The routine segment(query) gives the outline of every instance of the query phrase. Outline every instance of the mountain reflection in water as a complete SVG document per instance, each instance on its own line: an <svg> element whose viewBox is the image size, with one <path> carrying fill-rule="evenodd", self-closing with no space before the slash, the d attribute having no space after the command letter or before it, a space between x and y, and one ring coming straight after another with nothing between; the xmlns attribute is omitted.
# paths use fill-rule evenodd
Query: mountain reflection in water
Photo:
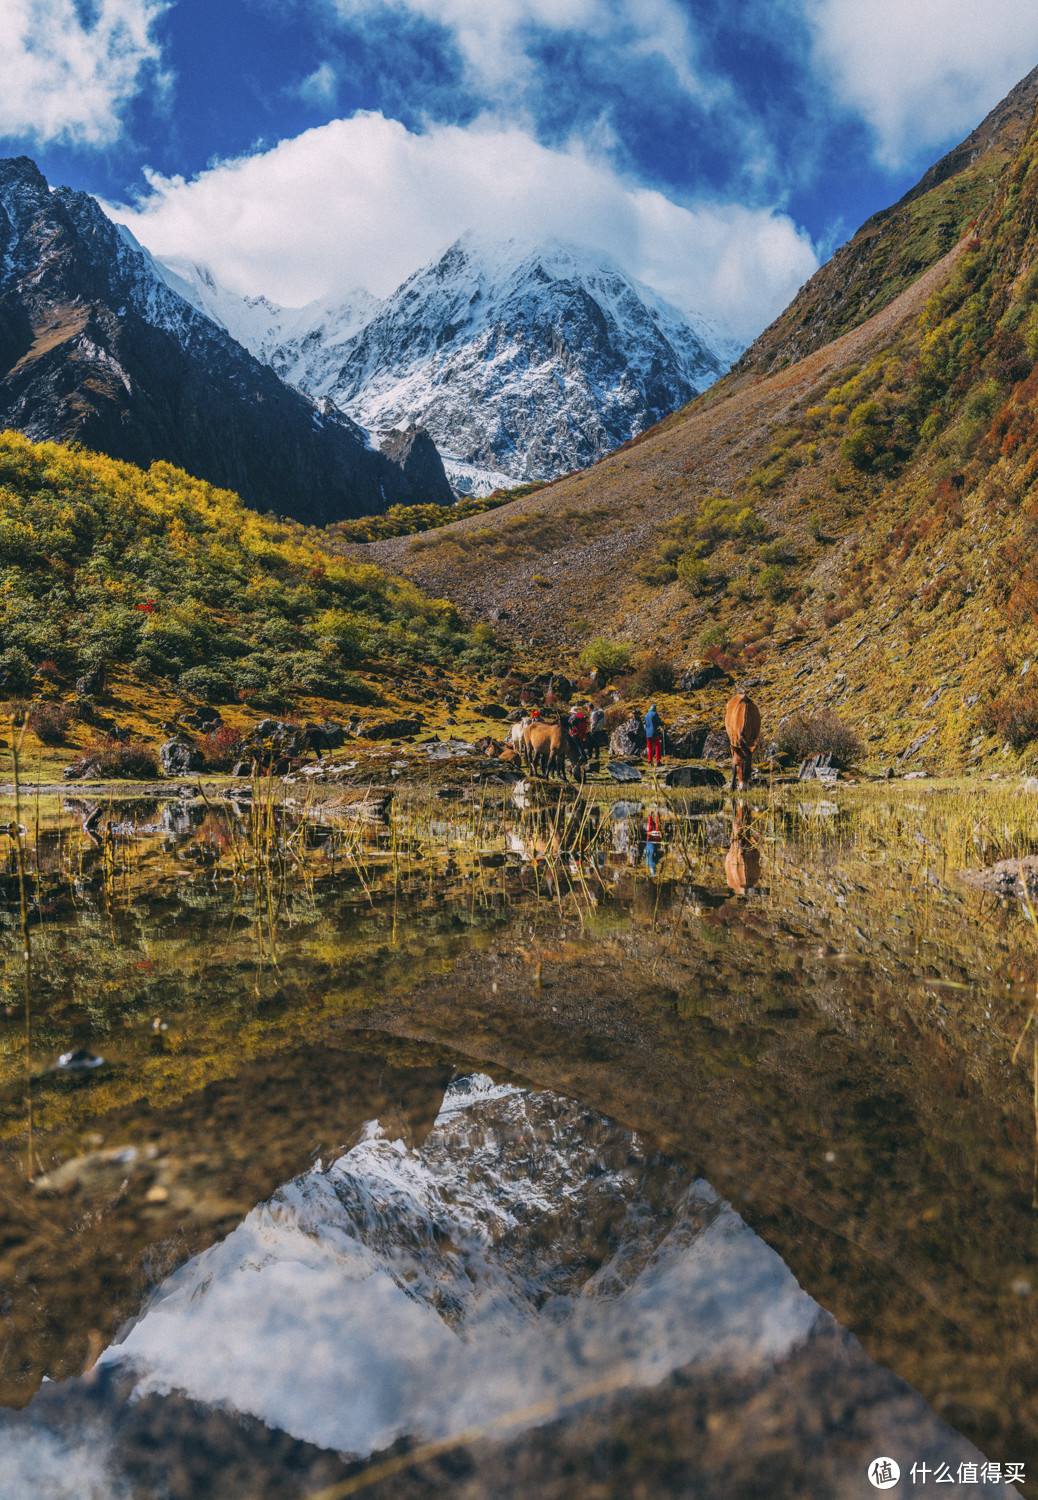
<svg viewBox="0 0 1038 1500"><path fill-rule="evenodd" d="M206 1408L243 1414L304 1443L363 1460L405 1439L422 1444L459 1436L520 1434L594 1398L656 1387L680 1370L684 1383L724 1387L753 1377L758 1390L780 1380L791 1356L812 1344L830 1379L848 1379L848 1398L867 1407L856 1443L845 1439L840 1494L864 1493L864 1464L878 1452L957 1463L981 1458L902 1381L877 1366L799 1286L783 1262L706 1183L669 1157L645 1150L635 1135L574 1100L506 1085L477 1074L454 1081L424 1142L410 1147L373 1120L346 1154L289 1181L227 1236L167 1279L122 1340L105 1351L92 1377L44 1387L25 1414L4 1413L0 1451L0 1489L6 1500L107 1500L111 1496L167 1493L135 1482L119 1454L118 1408L126 1402L186 1397ZM114 1398L84 1422L77 1389L107 1379ZM970 1494L1002 1493L999 1486L970 1485ZM213 1494L239 1493L214 1479Z"/></svg>

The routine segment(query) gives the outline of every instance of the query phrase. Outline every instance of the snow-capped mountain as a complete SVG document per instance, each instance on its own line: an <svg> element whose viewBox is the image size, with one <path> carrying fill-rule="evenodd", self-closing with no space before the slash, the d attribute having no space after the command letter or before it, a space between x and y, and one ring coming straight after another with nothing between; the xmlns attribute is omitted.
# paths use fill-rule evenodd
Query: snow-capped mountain
<svg viewBox="0 0 1038 1500"><path fill-rule="evenodd" d="M420 431L396 436L392 456L381 453L335 403L320 403L288 384L229 333L225 316L211 317L197 296L147 253L127 230L112 223L92 196L66 188L52 189L30 158L0 159L0 426L18 429L34 440L71 441L145 467L164 459L211 483L238 491L245 503L317 524L381 512L391 503L450 502L451 492L433 444Z"/></svg>
<svg viewBox="0 0 1038 1500"><path fill-rule="evenodd" d="M494 485L545 479L588 464L677 408L721 375L742 348L703 320L691 320L595 251L554 241L538 245L492 242L469 232L380 303L359 292L338 303L314 304L291 313L259 298L243 300L220 290L204 267L170 263L192 300L288 381L315 397L327 397L366 428L376 432L418 423L432 435L456 489L487 493Z"/></svg>

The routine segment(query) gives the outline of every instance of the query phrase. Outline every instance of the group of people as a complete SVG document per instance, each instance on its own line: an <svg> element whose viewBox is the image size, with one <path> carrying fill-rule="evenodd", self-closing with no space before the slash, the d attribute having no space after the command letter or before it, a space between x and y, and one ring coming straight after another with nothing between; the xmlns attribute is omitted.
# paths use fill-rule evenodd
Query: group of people
<svg viewBox="0 0 1038 1500"><path fill-rule="evenodd" d="M603 744L608 741L604 725L604 711L600 708L584 707L577 705L570 710L566 721L566 728L583 764L589 763L593 756L597 765ZM643 718L639 710L633 709L629 726L639 740L644 732L647 759L650 766L660 764L662 759L665 727L654 702ZM534 706L530 711L531 721L540 722L542 718L540 709Z"/></svg>

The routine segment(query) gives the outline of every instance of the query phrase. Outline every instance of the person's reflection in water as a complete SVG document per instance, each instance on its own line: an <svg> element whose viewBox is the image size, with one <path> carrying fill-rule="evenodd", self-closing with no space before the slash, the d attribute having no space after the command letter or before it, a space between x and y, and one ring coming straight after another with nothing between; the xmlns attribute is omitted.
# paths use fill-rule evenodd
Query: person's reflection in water
<svg viewBox="0 0 1038 1500"><path fill-rule="evenodd" d="M753 843L743 825L747 806L740 802L737 806L732 840L725 859L725 874L728 885L738 895L745 896L748 890L758 886L761 878L761 856L759 848Z"/></svg>
<svg viewBox="0 0 1038 1500"><path fill-rule="evenodd" d="M644 854L644 862L650 874L655 875L663 852L662 835L658 814L653 812L648 815L646 831L646 842Z"/></svg>

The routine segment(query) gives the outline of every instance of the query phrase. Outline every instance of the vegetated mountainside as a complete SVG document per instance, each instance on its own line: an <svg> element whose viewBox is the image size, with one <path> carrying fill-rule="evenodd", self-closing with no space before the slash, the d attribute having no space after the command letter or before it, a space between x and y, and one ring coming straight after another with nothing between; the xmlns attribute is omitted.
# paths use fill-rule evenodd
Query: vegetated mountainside
<svg viewBox="0 0 1038 1500"><path fill-rule="evenodd" d="M194 300L286 379L315 397L327 397L374 432L418 423L432 434L457 489L482 495L501 485L557 476L593 461L683 404L719 377L740 347L717 331L686 317L595 252L554 241L539 246L486 241L468 233L379 304L359 293L338 307L321 304L290 314L258 299L237 300L219 289L206 269L173 262L174 273L193 288Z"/></svg>
<svg viewBox="0 0 1038 1500"><path fill-rule="evenodd" d="M996 180L1012 160L1026 132L1038 94L1038 66L1027 75L964 141L933 165L896 204L870 217L859 229L803 287L786 310L760 335L735 365L737 371L761 374L803 357L877 313L954 246L990 200Z"/></svg>
<svg viewBox="0 0 1038 1500"><path fill-rule="evenodd" d="M1033 121L988 206L968 236L880 313L809 356L767 378L734 373L641 440L552 490L418 539L377 543L370 552L442 590L478 618L504 613L514 640L563 660L598 633L684 658L712 652L739 680L756 685L765 708L765 733L790 713L836 709L857 724L875 758L900 756L902 766L965 766L1015 751L1033 756L1038 726L1035 613L1038 602L1038 371L1038 136Z"/></svg>
<svg viewBox="0 0 1038 1500"><path fill-rule="evenodd" d="M63 187L52 192L34 164L26 157L0 161L0 426L16 427L32 438L72 442L145 466L157 459L175 463L217 485L233 488L253 507L322 523L384 510L388 504L449 500L450 492L434 452L417 453L418 465L395 462L371 449L361 432L330 402L319 407L281 380L169 287L132 237L112 224L90 196Z"/></svg>
<svg viewBox="0 0 1038 1500"><path fill-rule="evenodd" d="M101 664L109 674L150 686L158 697L192 697L282 711L315 699L367 703L377 698L382 677L398 683L414 665L443 663L475 669L498 659L489 629L468 633L449 604L423 597L413 586L329 554L318 531L258 516L234 496L160 462L145 473L131 465L7 433L0 435L0 678L6 694L60 697L80 672ZM357 677L357 670L374 676L376 686Z"/></svg>

